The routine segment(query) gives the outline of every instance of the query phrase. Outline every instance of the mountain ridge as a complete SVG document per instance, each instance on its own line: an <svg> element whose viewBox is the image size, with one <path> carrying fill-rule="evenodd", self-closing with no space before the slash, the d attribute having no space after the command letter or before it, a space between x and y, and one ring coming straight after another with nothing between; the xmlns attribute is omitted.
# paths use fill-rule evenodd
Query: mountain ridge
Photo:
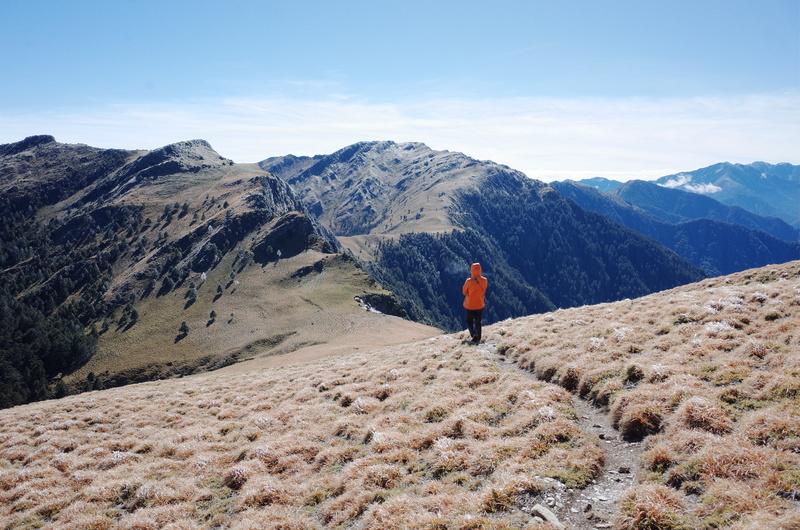
<svg viewBox="0 0 800 530"><path fill-rule="evenodd" d="M684 191L677 188L670 188L650 182L633 180L616 187L610 194L643 208L658 217L673 224L692 219L707 218L740 225L765 232L785 241L799 241L800 231L777 217L766 217L752 213L739 206L728 206L707 195Z"/></svg>
<svg viewBox="0 0 800 530"><path fill-rule="evenodd" d="M496 320L571 304L583 304L631 296L666 287L700 277L703 273L638 234L572 207L553 188L504 165L473 159L461 153L433 150L421 143L360 142L331 154L302 159L274 157L259 164L292 185L305 204L356 255L365 260L374 275L405 299L404 306L412 317L453 331L460 326L460 285L472 260L486 264L484 270L493 275L494 302L486 307L489 319ZM593 245L584 238L595 231L610 240L625 241L618 253L609 244ZM647 258L632 256L633 251L660 257L651 259L662 273L648 276ZM578 259L568 256L563 247L582 255ZM619 270L609 264L616 261L626 262ZM588 256L587 248L591 248L598 257ZM364 210L365 198L369 199L369 209ZM479 209L481 215L468 214Z"/></svg>
<svg viewBox="0 0 800 530"><path fill-rule="evenodd" d="M749 164L735 164L724 162L695 170L662 177L654 182L669 187L674 187L710 196L722 203L731 206L739 206L751 212L768 217L779 217L796 228L800 228L800 213L797 208L797 201L800 196L800 167L789 163L771 164L764 162L756 162Z"/></svg>
<svg viewBox="0 0 800 530"><path fill-rule="evenodd" d="M359 322L425 335L438 332L388 315L370 316L356 299L374 298L390 309L392 295L378 285L344 250L336 238L310 215L286 184L254 164L236 164L221 156L204 139L179 142L150 151L108 150L56 142L51 136L38 136L0 147L0 191L6 216L0 223L1 309L23 304L33 312L22 319L9 317L0 341L4 376L0 382L0 400L6 405L88 388L191 373L266 354L288 355L312 344L336 340ZM82 345L74 348L60 346L64 342ZM280 299L270 299L270 293L280 293ZM58 325L48 332L48 322Z"/></svg>
<svg viewBox="0 0 800 530"><path fill-rule="evenodd" d="M432 150L422 143L414 142L372 141L353 144L328 155L318 155L314 157L275 157L259 162L260 166L273 174L286 176L285 180L304 200L309 210L341 237L371 234L399 234L422 230L429 231L449 230L453 227L442 211L449 204L446 195L453 180L477 162L461 153ZM373 168L368 176L358 175L355 168L361 164L370 164ZM391 209L398 199L406 206L404 214ZM416 194L429 199L421 203L413 199Z"/></svg>
<svg viewBox="0 0 800 530"><path fill-rule="evenodd" d="M37 399L76 390L184 374L267 355L295 355L338 340L344 348L357 330L379 325L405 335L439 333L429 326L453 330L461 328L461 284L471 261L481 261L491 280L488 322L565 307L630 298L699 279L703 272L652 240L564 198L555 188L498 163L475 160L460 152L435 151L418 142L362 141L328 155L275 157L258 164L237 164L217 153L206 140L186 140L151 150L100 149L80 144L61 144L47 134L0 146L0 204L8 214L0 221L2 277L0 311L12 325L0 339L0 349L11 356L3 403L16 403L25 394ZM364 317L376 305L428 325L413 325L391 316ZM156 342L167 357L153 358ZM27 334L24 342L14 341L14 333Z"/></svg>

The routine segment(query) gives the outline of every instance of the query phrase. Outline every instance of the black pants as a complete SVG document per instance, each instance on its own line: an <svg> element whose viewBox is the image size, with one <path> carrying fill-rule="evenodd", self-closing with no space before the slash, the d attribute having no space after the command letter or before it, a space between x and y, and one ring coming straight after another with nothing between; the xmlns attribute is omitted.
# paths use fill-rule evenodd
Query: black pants
<svg viewBox="0 0 800 530"><path fill-rule="evenodd" d="M471 337L479 341L481 339L482 317L483 309L473 310L466 309L466 323Z"/></svg>

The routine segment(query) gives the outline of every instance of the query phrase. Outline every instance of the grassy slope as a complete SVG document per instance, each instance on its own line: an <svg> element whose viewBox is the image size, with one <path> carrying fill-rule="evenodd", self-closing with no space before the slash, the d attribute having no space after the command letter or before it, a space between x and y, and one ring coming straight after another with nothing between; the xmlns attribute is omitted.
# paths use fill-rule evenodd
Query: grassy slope
<svg viewBox="0 0 800 530"><path fill-rule="evenodd" d="M584 435L576 426L568 391L501 368L486 345L478 349L450 336L440 336L415 344L284 367L229 375L205 374L179 380L152 382L9 409L0 413L0 527L9 528L33 527L44 523L53 528L190 528L223 526L227 528L328 528L357 526L370 528L522 528L531 521L519 502L548 487L540 476L558 477L574 486L585 485L602 465L602 453L595 438Z"/></svg>
<svg viewBox="0 0 800 530"><path fill-rule="evenodd" d="M581 487L597 475L603 459L598 440L579 431L567 389L606 405L623 434L630 437L645 436L645 474L623 500L616 528L797 528L800 523L800 355L797 332L800 321L800 261L704 281L639 299L566 310L498 323L486 328L488 343L477 348L462 344L457 336L442 336L411 344L246 373L206 374L178 380L153 382L0 411L0 525L13 529L46 523L55 528L189 528L222 525L233 528L308 528L331 527L406 528L524 528L532 521L523 509L540 497L547 476ZM501 367L492 350L496 350L557 387Z"/></svg>
<svg viewBox="0 0 800 530"><path fill-rule="evenodd" d="M298 351L313 345L357 341L352 335L369 334L371 346L382 346L411 338L400 330L412 331L414 339L439 334L436 329L391 317L367 312L353 298L366 292L384 292L354 263L339 256L308 251L299 255L262 266L251 261L244 268L231 266L232 256L209 272L204 282L198 274L193 275L199 295L193 304L186 297L188 285L159 297L152 295L136 304L140 319L131 327L114 327L101 336L98 354L79 370L66 378L75 384L93 372L109 380L119 373L130 379L147 376L153 378L208 369L259 357L281 355L281 363L290 362L299 355ZM321 261L322 271L296 276L298 271ZM183 337L178 330L185 320L190 332ZM223 294L217 294L217 286L222 286ZM233 279L229 276L232 270L238 272ZM210 316L212 309L217 314L213 320Z"/></svg>
<svg viewBox="0 0 800 530"><path fill-rule="evenodd" d="M713 279L634 300L559 311L499 324L493 328L500 349L542 379L553 382L609 408L614 425L628 438L645 438L644 467L650 475L640 478L646 485L628 496L618 525L622 528L645 528L649 518L658 522L658 528L798 528L800 522L800 393L800 262L792 262Z"/></svg>

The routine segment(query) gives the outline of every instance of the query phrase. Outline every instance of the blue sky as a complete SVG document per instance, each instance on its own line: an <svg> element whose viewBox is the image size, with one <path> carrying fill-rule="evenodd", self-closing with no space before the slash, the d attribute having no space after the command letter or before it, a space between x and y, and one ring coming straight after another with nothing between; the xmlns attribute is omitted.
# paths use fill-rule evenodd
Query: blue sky
<svg viewBox="0 0 800 530"><path fill-rule="evenodd" d="M150 149L181 140L204 138L222 155L239 162L255 162L271 156L324 154L361 140L415 141L508 165L542 180L599 176L622 179L657 177L725 161L747 163L755 161L800 163L800 0L584 1L407 1L85 0L0 0L0 143L14 142L32 134L52 134L61 142L130 149Z"/></svg>

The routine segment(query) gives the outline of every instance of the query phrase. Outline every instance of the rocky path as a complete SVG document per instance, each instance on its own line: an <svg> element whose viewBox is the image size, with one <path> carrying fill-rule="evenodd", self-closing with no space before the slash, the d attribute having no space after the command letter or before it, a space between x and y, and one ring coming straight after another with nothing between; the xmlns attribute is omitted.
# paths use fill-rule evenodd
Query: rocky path
<svg viewBox="0 0 800 530"><path fill-rule="evenodd" d="M620 433L612 427L609 415L577 396L572 399L579 418L579 424L584 431L595 435L599 438L604 450L605 463L602 473L593 483L583 490L568 491L563 500L564 508L556 512L560 519L569 528L580 530L598 528L612 528L612 522L619 507L619 503L624 491L635 484L640 468L641 454L643 450L641 442L627 442L621 439Z"/></svg>
<svg viewBox="0 0 800 530"><path fill-rule="evenodd" d="M577 396L573 396L573 405L578 415L579 425L584 431L597 437L604 450L605 463L602 472L593 483L584 489L570 489L554 479L542 479L550 483L551 488L538 499L538 503L552 511L565 528L576 530L589 530L611 528L619 507L619 502L625 490L635 485L637 477L641 471L640 467L643 444L639 442L628 442L623 440L619 432L612 427L609 414ZM498 360L502 366L512 369L519 369L516 364L513 360L500 356ZM480 345L479 349L496 355L496 345L491 341ZM530 371L519 370L533 378ZM534 511L531 507L527 511Z"/></svg>

